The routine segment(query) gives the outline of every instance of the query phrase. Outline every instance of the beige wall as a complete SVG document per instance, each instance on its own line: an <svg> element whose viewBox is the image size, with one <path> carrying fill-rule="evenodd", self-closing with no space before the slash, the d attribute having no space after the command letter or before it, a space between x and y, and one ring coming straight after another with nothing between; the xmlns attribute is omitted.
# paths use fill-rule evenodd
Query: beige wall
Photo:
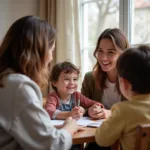
<svg viewBox="0 0 150 150"><path fill-rule="evenodd" d="M21 17L28 15L32 15L39 16L39 6L40 0L0 0L0 42L1 42L8 29L14 21L20 18ZM48 88L49 87L45 86L42 91L44 97L45 96L46 96L48 92Z"/></svg>
<svg viewBox="0 0 150 150"><path fill-rule="evenodd" d="M23 16L28 15L32 15L39 16L39 0L0 0L0 42L3 38L3 37L10 26L14 21Z"/></svg>

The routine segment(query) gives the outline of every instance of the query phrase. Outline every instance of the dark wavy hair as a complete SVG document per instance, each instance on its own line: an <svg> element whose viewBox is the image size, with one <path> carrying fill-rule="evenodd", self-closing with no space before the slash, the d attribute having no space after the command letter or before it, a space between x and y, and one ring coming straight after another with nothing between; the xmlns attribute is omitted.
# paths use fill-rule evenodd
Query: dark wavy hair
<svg viewBox="0 0 150 150"><path fill-rule="evenodd" d="M93 54L96 59L96 54L98 50L100 42L103 39L109 39L113 42L114 46L116 49L117 52L118 48L123 51L129 47L129 44L126 36L124 32L117 28L109 29L109 28L105 30L104 30L99 37L97 41L96 49L95 50ZM98 60L93 68L93 74L97 88L98 88L102 91L103 91L105 87L106 89L105 81L107 77L106 71L105 73L101 68L101 65L100 67ZM117 89L120 94L119 88L118 81L117 82Z"/></svg>
<svg viewBox="0 0 150 150"><path fill-rule="evenodd" d="M142 46L127 49L118 59L117 62L117 68L119 76L129 81L132 87L132 91L133 91L140 94L149 94L150 92L150 47L148 46L140 45Z"/></svg>
<svg viewBox="0 0 150 150"><path fill-rule="evenodd" d="M55 29L45 21L38 18L39 17L31 16L26 16L21 18L12 24L12 25L5 36L3 41L0 47L0 86L3 86L2 82L2 78L7 74L13 73L5 70L10 69L14 71L12 72L19 73L26 75L32 79L34 81L41 87L43 84L48 83L48 66L46 65L46 61L48 54L49 49L52 47L55 41L56 35Z"/></svg>
<svg viewBox="0 0 150 150"><path fill-rule="evenodd" d="M62 72L67 73L73 73L73 72L77 73L78 77L79 77L80 72L79 67L78 69L75 65L68 61L63 61L65 62L58 63L54 65L51 71L50 77L50 81L53 89L56 91L57 91L56 87L52 84L56 82L57 82L59 77Z"/></svg>

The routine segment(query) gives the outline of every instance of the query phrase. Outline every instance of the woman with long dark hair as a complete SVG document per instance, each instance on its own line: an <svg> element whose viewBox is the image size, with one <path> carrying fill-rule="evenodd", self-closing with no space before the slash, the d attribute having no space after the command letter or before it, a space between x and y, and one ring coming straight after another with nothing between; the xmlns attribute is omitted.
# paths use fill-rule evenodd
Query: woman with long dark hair
<svg viewBox="0 0 150 150"><path fill-rule="evenodd" d="M62 126L60 130L55 128L52 124L48 114L42 107L42 96L40 88L45 84L48 83L49 71L48 65L52 59L52 53L55 47L55 40L56 36L55 29L45 21L33 16L27 16L15 21L8 31L0 47L0 149L7 150L58 150L60 149L67 150L71 147L72 143L72 136L78 129L76 122L72 118L68 118Z"/></svg>

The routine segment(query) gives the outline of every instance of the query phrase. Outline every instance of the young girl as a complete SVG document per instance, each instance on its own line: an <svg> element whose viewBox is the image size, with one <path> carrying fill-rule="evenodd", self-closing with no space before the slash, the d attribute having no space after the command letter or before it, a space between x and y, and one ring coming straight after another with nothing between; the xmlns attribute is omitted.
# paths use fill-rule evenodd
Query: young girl
<svg viewBox="0 0 150 150"><path fill-rule="evenodd" d="M27 16L18 20L11 26L6 35L0 47L0 112L0 150L58 150L60 149L67 150L71 147L72 143L72 136L79 128L76 123L72 118L68 118L66 122L62 126L60 130L56 129L51 123L49 116L46 111L42 107L42 96L40 88L43 84L47 83L48 77L49 76L48 71L49 68L48 65L52 59L52 52L54 51L55 43L55 31L52 26L45 21L33 16Z"/></svg>
<svg viewBox="0 0 150 150"><path fill-rule="evenodd" d="M86 109L94 105L95 105L98 107L103 108L103 105L97 102L91 100L87 98L80 93L76 91L78 86L78 80L80 71L79 70L76 66L69 62L65 61L66 62L59 63L53 66L50 77L50 80L52 84L52 86L55 92L51 93L48 95L46 103L45 108L49 114L52 119L65 119L70 116L77 120L85 114L85 109Z"/></svg>

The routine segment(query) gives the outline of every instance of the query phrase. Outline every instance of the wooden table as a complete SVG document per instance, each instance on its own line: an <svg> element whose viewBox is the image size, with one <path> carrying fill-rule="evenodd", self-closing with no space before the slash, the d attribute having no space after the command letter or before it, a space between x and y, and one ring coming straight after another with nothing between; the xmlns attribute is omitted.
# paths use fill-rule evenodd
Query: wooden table
<svg viewBox="0 0 150 150"><path fill-rule="evenodd" d="M85 130L81 131L78 132L74 134L73 139L73 144L82 144L91 142L95 142L95 132L97 128L85 127Z"/></svg>
<svg viewBox="0 0 150 150"><path fill-rule="evenodd" d="M95 141L95 133L97 128L85 127L85 130L84 131L80 131L74 134L73 139L73 144L81 144L80 150L84 150L84 143L96 142ZM118 140L111 146L111 150L120 150L119 147L119 142Z"/></svg>

